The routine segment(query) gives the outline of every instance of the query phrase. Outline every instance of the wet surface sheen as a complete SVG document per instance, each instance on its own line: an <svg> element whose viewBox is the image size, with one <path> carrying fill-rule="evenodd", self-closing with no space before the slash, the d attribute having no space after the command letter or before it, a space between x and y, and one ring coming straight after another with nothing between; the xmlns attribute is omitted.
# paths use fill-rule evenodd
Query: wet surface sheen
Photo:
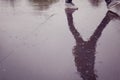
<svg viewBox="0 0 120 80"><path fill-rule="evenodd" d="M74 0L73 2L78 6L78 10L70 9L65 9L64 0L0 0L0 80L120 80L120 57L119 59L120 53L120 22L119 18L120 12L120 5L116 6L115 10L113 11L108 10L104 1L105 0Z"/></svg>

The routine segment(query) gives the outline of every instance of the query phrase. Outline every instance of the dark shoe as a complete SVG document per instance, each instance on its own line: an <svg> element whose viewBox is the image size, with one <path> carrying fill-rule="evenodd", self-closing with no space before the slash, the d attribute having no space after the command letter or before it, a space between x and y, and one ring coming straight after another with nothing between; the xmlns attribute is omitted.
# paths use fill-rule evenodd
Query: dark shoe
<svg viewBox="0 0 120 80"><path fill-rule="evenodd" d="M112 19L116 19L120 20L120 15L119 15L116 13L109 10L107 13L107 14L112 21Z"/></svg>
<svg viewBox="0 0 120 80"><path fill-rule="evenodd" d="M68 13L72 14L74 12L79 9L75 9L65 8L65 12Z"/></svg>

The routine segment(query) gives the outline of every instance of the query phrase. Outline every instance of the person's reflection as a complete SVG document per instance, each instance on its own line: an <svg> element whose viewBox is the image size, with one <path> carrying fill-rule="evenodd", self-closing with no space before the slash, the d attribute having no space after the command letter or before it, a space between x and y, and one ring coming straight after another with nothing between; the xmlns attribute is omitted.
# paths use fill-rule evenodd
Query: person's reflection
<svg viewBox="0 0 120 80"><path fill-rule="evenodd" d="M13 8L15 7L16 0L10 0L10 3Z"/></svg>
<svg viewBox="0 0 120 80"><path fill-rule="evenodd" d="M10 6L14 8L15 6L16 0L1 0L3 1L9 4L10 4Z"/></svg>
<svg viewBox="0 0 120 80"><path fill-rule="evenodd" d="M80 74L80 75L83 79L84 80L96 80L97 76L95 73L94 68L95 61L96 45L97 42L100 37L103 30L109 22L113 19L119 18L117 17L119 16L115 13L111 11L108 11L105 16L101 22L98 26L94 33L93 34L89 39L88 41L84 41L81 36L80 34L75 27L73 23L73 18L72 13L76 10L70 9L65 9L66 14L68 22L69 28L72 34L73 35L76 42L76 45L74 47L73 52L75 64L77 68L77 70Z"/></svg>
<svg viewBox="0 0 120 80"><path fill-rule="evenodd" d="M35 7L35 9L40 10L45 10L49 8L51 4L52 5L54 3L55 3L60 0L30 0L28 1L32 4L31 5Z"/></svg>
<svg viewBox="0 0 120 80"><path fill-rule="evenodd" d="M99 6L102 1L100 0L88 0L91 4L93 6Z"/></svg>

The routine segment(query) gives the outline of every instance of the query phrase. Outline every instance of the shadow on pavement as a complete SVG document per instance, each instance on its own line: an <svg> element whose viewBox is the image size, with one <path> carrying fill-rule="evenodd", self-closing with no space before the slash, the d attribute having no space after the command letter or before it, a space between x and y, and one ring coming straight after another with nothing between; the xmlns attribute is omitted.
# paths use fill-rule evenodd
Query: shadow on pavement
<svg viewBox="0 0 120 80"><path fill-rule="evenodd" d="M74 46L73 53L74 57L75 65L77 68L77 70L82 78L84 79L82 80L96 80L97 76L95 73L94 67L95 63L95 62L96 46L97 42L100 37L102 33L102 32L107 25L107 23L108 25L110 21L115 19L119 19L120 17L119 15L111 11L107 11L106 15L105 16L101 22L98 26L96 30L95 30L93 34L89 39L88 41L84 41L80 34L75 27L73 23L73 15L72 17L73 12L77 11L74 9L65 9L65 12L67 17L69 28L69 29L74 37L75 41L76 41L76 45Z"/></svg>

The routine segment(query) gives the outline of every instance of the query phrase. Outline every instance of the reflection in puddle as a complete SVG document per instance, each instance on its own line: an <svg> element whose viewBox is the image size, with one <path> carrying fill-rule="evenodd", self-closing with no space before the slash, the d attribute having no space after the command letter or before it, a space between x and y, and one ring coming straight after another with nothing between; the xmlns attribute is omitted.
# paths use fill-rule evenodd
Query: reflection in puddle
<svg viewBox="0 0 120 80"><path fill-rule="evenodd" d="M40 10L44 10L49 8L51 4L52 5L54 3L58 2L60 0L30 0L28 1L32 4L31 5L35 7L35 9Z"/></svg>
<svg viewBox="0 0 120 80"><path fill-rule="evenodd" d="M74 47L73 52L75 64L76 68L77 66L77 70L80 74L80 75L83 79L84 80L96 80L97 76L95 73L94 67L95 63L95 59L96 47L97 42L100 37L102 33L102 32L109 22L113 19L118 19L119 17L120 16L115 13L111 11L107 11L106 15L105 16L101 22L98 26L94 33L93 34L89 39L88 41L84 41L80 34L75 27L73 23L73 17L72 15L75 10L73 9L65 9L65 10L67 17L69 28L72 34L73 35L76 42L76 45Z"/></svg>
<svg viewBox="0 0 120 80"><path fill-rule="evenodd" d="M1 0L2 4L5 5L10 5L11 7L15 7L16 3L19 1L16 0Z"/></svg>
<svg viewBox="0 0 120 80"><path fill-rule="evenodd" d="M25 9L28 8L28 9L32 7L34 10L40 10L40 11L49 9L52 4L53 6L53 4L58 2L61 0L0 0L0 7L2 5L4 7L9 7L7 8L11 7L15 8L16 6L18 9L22 7L23 6L25 7L24 8L22 8L23 11L24 9L25 8ZM18 4L19 1L19 6ZM18 7L19 7L19 8L18 8Z"/></svg>
<svg viewBox="0 0 120 80"><path fill-rule="evenodd" d="M102 1L103 0L88 0L91 4L93 6L99 6Z"/></svg>

